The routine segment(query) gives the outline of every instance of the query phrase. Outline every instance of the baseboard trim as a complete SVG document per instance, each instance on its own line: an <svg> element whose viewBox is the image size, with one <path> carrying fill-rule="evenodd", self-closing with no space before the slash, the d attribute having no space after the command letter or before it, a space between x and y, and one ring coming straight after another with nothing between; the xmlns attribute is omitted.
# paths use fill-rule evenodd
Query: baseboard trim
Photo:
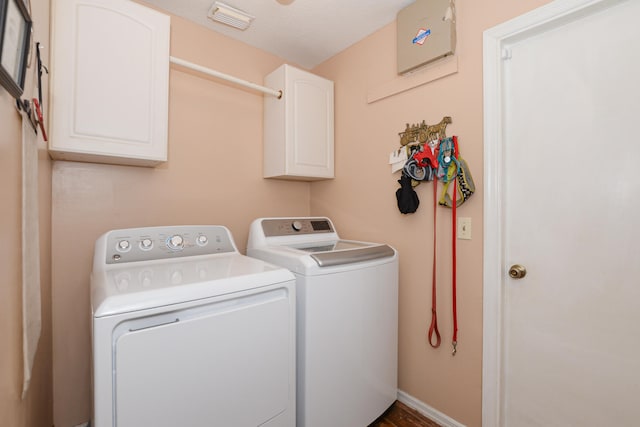
<svg viewBox="0 0 640 427"><path fill-rule="evenodd" d="M397 400L421 413L444 427L466 427L465 425L460 423L448 416L425 403L419 400L405 392L398 390L397 396Z"/></svg>

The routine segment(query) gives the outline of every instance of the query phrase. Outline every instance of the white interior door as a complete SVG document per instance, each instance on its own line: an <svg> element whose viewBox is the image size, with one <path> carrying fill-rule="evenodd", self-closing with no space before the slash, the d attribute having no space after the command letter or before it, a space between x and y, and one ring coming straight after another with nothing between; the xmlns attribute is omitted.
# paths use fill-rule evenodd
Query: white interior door
<svg viewBox="0 0 640 427"><path fill-rule="evenodd" d="M500 79L500 144L492 154L500 159L488 161L488 187L494 180L501 195L490 195L486 213L502 219L488 221L487 235L495 225L499 241L488 244L485 298L498 298L487 305L498 307L496 320L486 316L485 333L485 363L495 363L495 372L485 366L485 381L495 382L483 391L498 398L493 408L485 395L485 412L495 410L494 417L484 416L485 425L517 426L636 426L640 421L640 311L640 265L637 246L640 235L640 142L638 137L640 109L640 55L637 49L640 38L640 2L632 0L624 2L602 2L598 5L501 41ZM507 273L512 264L522 264L528 272L523 279L511 279ZM492 336L498 349L488 348ZM494 265L502 272L491 277Z"/></svg>

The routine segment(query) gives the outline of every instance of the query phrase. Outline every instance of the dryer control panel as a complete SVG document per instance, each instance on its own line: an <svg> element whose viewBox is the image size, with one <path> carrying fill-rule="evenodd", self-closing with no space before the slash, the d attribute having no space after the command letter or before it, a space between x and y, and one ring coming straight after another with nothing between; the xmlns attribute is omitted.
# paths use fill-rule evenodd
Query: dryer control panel
<svg viewBox="0 0 640 427"><path fill-rule="evenodd" d="M228 229L222 226L175 226L173 227L151 227L114 230L107 233L100 238L96 245L96 250L104 251L104 263L111 264L192 256L222 253L238 252ZM96 261L98 261L98 253L96 252Z"/></svg>
<svg viewBox="0 0 640 427"><path fill-rule="evenodd" d="M276 218L272 219L266 219L262 220L262 228L265 237L283 236L303 234L314 234L331 233L335 232L332 223L326 218Z"/></svg>

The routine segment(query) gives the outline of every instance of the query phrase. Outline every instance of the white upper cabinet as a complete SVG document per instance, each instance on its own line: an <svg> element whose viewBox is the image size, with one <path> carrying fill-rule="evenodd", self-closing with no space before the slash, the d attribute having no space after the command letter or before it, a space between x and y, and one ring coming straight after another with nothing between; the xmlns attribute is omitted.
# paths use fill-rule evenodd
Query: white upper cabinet
<svg viewBox="0 0 640 427"><path fill-rule="evenodd" d="M128 0L53 0L52 5L51 106L51 131L49 146L51 156L57 159L133 165L152 166L167 160L168 92L170 20L168 16Z"/></svg>
<svg viewBox="0 0 640 427"><path fill-rule="evenodd" d="M333 82L310 73L285 64L264 78L265 85L277 89L283 89L282 99L270 96L264 97L264 177L310 181L334 178L334 91Z"/></svg>

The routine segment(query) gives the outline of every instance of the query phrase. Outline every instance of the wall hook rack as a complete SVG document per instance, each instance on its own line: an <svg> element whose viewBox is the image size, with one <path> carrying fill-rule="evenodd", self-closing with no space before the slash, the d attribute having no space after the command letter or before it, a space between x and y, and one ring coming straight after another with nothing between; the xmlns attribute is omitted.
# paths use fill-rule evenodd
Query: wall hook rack
<svg viewBox="0 0 640 427"><path fill-rule="evenodd" d="M419 124L410 125L407 123L404 131L399 133L400 139L400 144L403 146L418 143L422 144L440 139L446 138L446 128L448 124L452 123L452 120L450 116L445 116L440 122L434 125L427 125L424 120Z"/></svg>

